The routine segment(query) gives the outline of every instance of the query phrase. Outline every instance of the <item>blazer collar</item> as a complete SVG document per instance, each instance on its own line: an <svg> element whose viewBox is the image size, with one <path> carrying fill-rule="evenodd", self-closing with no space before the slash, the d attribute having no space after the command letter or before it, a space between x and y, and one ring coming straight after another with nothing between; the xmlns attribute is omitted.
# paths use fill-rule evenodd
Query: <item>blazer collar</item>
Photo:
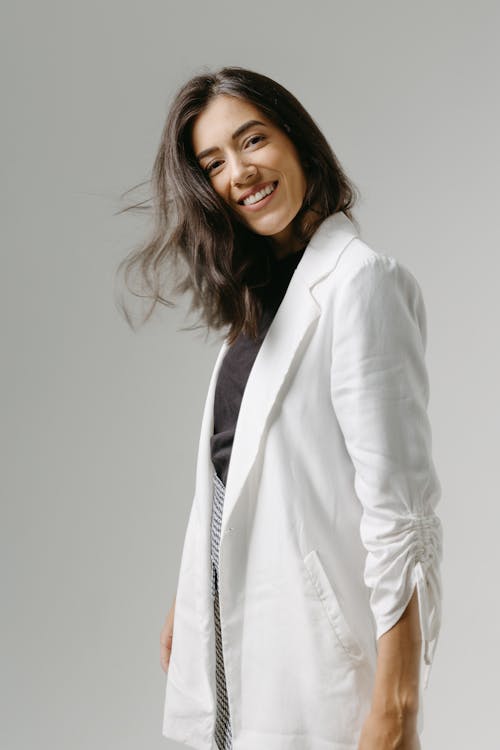
<svg viewBox="0 0 500 750"><path fill-rule="evenodd" d="M328 216L317 228L296 268L279 307L264 338L248 378L241 403L234 437L226 485L222 524L222 534L237 501L241 497L244 486L258 453L260 442L273 408L286 382L287 376L292 366L302 354L321 314L321 307L313 292L314 286L333 270L342 252L351 240L358 235L353 223L342 211ZM208 523L212 499L204 494L211 492L213 467L210 452L210 437L213 431L214 394L218 373L226 352L229 347L225 338L213 368L204 410L198 454L196 484L198 497L201 504L200 511Z"/></svg>

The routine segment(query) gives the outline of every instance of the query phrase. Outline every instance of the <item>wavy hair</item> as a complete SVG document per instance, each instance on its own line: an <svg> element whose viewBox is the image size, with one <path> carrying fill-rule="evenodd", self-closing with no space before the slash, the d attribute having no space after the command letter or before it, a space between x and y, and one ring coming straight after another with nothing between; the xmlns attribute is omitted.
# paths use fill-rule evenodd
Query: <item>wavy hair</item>
<svg viewBox="0 0 500 750"><path fill-rule="evenodd" d="M202 73L191 78L177 91L170 106L149 180L134 186L131 191L148 183L151 187L150 204L143 201L129 205L116 213L133 210L152 211L153 221L150 237L134 248L118 266L117 275L124 274L126 288L135 295L153 300L143 322L150 317L157 302L171 307L175 304L164 296L164 281L171 282L173 296L190 292L191 302L188 312L199 310L202 326L216 331L229 325L228 341L231 345L240 332L254 339L258 336L258 322L262 309L258 288L266 284L270 270L270 239L256 233L237 220L227 203L218 195L195 157L191 137L194 121L211 99L220 94L238 97L251 103L266 117L283 131L295 145L307 180L307 187L302 206L293 220L293 230L302 246L308 243L320 223L329 215L342 211L356 224L351 209L359 196L359 190L348 178L317 124L293 94L268 76L239 67L224 67L215 72ZM129 326L134 327L126 305L119 301ZM139 291L135 291L128 285L132 274L138 279ZM180 330L190 330L198 326L190 326Z"/></svg>

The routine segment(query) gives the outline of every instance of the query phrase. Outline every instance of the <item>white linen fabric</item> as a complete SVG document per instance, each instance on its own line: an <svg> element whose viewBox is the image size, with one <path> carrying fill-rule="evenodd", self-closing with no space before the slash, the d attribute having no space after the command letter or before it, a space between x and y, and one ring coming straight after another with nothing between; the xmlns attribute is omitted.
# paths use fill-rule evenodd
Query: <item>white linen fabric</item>
<svg viewBox="0 0 500 750"><path fill-rule="evenodd" d="M432 459L432 437L427 411L429 396L429 381L424 361L427 336L425 305L419 284L409 270L389 256L373 255L364 262L339 294L335 306L335 315L343 323L335 328L332 352L331 385L332 402L355 468L355 490L363 506L360 528L361 537L367 552L364 579L371 592L370 602L375 619L377 639L399 620L417 584L424 651L424 688L428 683L431 665L441 626L442 590L440 572L442 557L442 524L434 510L441 496L441 487Z"/></svg>
<svg viewBox="0 0 500 750"><path fill-rule="evenodd" d="M240 406L225 486L218 551L218 602L233 750L357 750L360 732L371 706L377 665L378 639L398 621L416 587L423 644L417 731L423 730L423 690L427 686L441 625L443 530L435 510L442 492L432 458L431 431L427 413L429 382L425 364L426 316L421 288L412 273L398 260L367 246L346 214L336 213L324 220L314 234L297 265L251 369ZM220 347L208 386L199 438L195 490L184 542L177 585L173 640L166 686L163 735L199 750L213 750L217 710L217 671L211 561L213 471L210 449L216 379L228 346L227 338Z"/></svg>

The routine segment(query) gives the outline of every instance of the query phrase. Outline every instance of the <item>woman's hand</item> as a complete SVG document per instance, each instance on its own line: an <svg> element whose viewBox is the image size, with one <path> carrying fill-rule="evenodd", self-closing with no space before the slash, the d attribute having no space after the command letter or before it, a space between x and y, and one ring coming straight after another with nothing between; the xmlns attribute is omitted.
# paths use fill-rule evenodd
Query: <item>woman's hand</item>
<svg viewBox="0 0 500 750"><path fill-rule="evenodd" d="M385 714L371 710L363 725L357 750L422 750L416 728L416 716L402 717Z"/></svg>
<svg viewBox="0 0 500 750"><path fill-rule="evenodd" d="M160 636L160 664L165 673L167 673L170 660L173 638L173 629L175 609L175 597L171 608L166 617Z"/></svg>

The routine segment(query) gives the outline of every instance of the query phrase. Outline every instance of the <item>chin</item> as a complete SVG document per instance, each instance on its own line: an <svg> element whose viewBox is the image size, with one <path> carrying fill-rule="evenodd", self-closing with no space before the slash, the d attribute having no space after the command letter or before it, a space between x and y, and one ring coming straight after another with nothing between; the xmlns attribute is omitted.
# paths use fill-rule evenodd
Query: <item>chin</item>
<svg viewBox="0 0 500 750"><path fill-rule="evenodd" d="M255 222L254 227L254 231L260 234L268 236L278 235L286 230L290 225L297 213L290 215L279 220L273 220L269 219L269 221Z"/></svg>

